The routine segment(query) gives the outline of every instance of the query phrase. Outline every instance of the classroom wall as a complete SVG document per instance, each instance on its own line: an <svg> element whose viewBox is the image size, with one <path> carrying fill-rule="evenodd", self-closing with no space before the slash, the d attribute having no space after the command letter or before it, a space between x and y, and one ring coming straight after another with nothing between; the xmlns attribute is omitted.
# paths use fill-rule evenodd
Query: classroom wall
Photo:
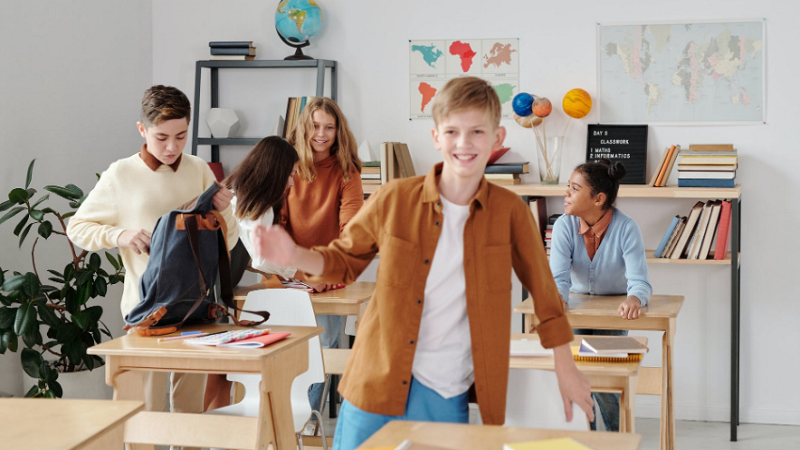
<svg viewBox="0 0 800 450"><path fill-rule="evenodd" d="M523 1L486 2L467 0L417 3L355 0L323 0L325 27L305 53L339 62L339 99L359 142L366 138L376 152L381 141L408 142L418 173L426 173L439 158L430 141L431 121L408 121L408 39L423 39L520 37L522 90L548 96L559 106L562 94L577 86L596 94L595 24L599 21L626 21L767 18L767 125L740 127L650 127L649 159L657 159L665 145L705 142L734 142L741 158L738 180L743 186L743 231L741 354L742 422L800 424L800 393L792 387L800 369L799 359L784 357L786 345L800 340L796 322L800 309L793 297L796 267L784 255L800 251L793 233L800 223L793 170L800 161L794 146L800 106L793 94L799 65L796 48L800 33L794 22L800 7L780 0L758 2L709 0L699 9L695 1L677 0L668 4L619 0L600 3L588 0L546 3ZM655 293L685 295L686 301L678 321L676 340L676 413L678 419L727 421L729 416L730 316L730 267L650 265L650 273ZM251 1L224 2L185 0L153 4L153 80L193 91L195 60L208 58L208 40L254 40L259 59L279 59L292 53L280 42L273 28L275 2ZM269 134L288 97L313 94L314 72L274 71L221 71L221 105L237 109L243 118L242 137ZM617 205L639 221L647 248L655 248L672 215L687 213L693 201L621 199ZM585 124L598 120L595 111L579 124L573 123L565 150L562 178L585 157ZM508 143L514 153L504 159L536 161L531 136L508 120ZM659 415L658 399L639 396L637 415L652 417ZM222 149L222 161L229 172L249 149L231 147ZM648 332L653 349L646 359L648 365L660 365L660 335ZM560 200L549 200L549 213L563 211ZM200 112L209 109L206 96ZM209 136L202 122L201 135Z"/></svg>
<svg viewBox="0 0 800 450"><path fill-rule="evenodd" d="M32 186L42 192L45 185L74 183L88 192L96 182L95 173L102 172L111 162L137 152L142 141L135 127L142 93L152 82L152 10L150 1L84 0L79 2L19 1L3 0L0 18L0 140L0 196L25 183L26 170L31 159L36 159ZM0 225L0 267L6 270L31 271L30 252L35 230L31 232L21 250L12 231L18 219ZM19 353L0 354L0 390L20 397L32 384L19 367ZM64 239L54 236L48 241L36 244L37 266L40 273L49 268L61 271L71 257ZM123 324L119 309L120 285L110 288L106 298L96 302L104 308L103 320L115 335L119 335ZM50 200L56 210L65 212L69 209L64 200Z"/></svg>

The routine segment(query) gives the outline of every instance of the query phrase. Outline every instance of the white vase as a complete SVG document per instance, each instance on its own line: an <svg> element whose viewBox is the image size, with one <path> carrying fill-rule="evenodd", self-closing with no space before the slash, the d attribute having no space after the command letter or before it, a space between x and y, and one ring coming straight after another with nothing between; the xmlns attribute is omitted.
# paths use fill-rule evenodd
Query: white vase
<svg viewBox="0 0 800 450"><path fill-rule="evenodd" d="M113 395L113 388L105 384L105 366L101 366L91 371L67 372L59 373L57 380L62 387L64 399L112 399Z"/></svg>

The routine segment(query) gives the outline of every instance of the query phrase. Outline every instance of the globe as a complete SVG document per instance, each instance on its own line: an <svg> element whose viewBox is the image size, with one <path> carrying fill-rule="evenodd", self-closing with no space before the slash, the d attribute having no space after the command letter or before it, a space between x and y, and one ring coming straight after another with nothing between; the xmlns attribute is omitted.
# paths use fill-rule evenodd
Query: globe
<svg viewBox="0 0 800 450"><path fill-rule="evenodd" d="M322 11L315 0L280 0L275 15L275 24L276 30L283 42L296 49L295 54L284 59L312 59L311 57L303 54L301 48L309 45L309 39L317 34L322 26Z"/></svg>

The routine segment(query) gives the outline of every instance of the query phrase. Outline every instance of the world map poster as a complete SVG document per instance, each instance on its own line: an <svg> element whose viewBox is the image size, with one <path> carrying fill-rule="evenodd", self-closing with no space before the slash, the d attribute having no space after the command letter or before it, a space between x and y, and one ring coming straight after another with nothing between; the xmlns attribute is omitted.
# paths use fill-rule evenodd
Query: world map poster
<svg viewBox="0 0 800 450"><path fill-rule="evenodd" d="M500 98L503 118L513 118L511 100L519 91L519 38L505 39L409 40L409 64L410 82L409 86L410 108L410 119L432 119L431 111L434 98L449 79L467 76L475 76L487 80L493 87Z"/></svg>
<svg viewBox="0 0 800 450"><path fill-rule="evenodd" d="M765 123L765 24L763 20L748 21L634 24L598 24L597 33L598 90L601 123L689 124L694 125Z"/></svg>

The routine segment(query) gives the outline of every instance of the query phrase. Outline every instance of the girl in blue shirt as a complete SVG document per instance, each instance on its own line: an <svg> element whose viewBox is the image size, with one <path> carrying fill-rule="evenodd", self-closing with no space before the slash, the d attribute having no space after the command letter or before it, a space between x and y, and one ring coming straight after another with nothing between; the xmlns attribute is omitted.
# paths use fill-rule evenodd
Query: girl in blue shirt
<svg viewBox="0 0 800 450"><path fill-rule="evenodd" d="M638 225L631 218L614 207L619 188L619 181L627 174L624 166L618 162L613 165L607 160L601 160L596 163L580 164L571 175L564 198L565 214L558 219L553 227L551 246L550 266L563 301L568 302L570 292L597 295L627 295L618 310L621 317L630 320L638 319L650 298L652 290L649 280L643 241ZM593 394L608 431L619 431L619 394ZM576 329L574 334L587 335L627 335L627 330L608 330ZM596 423L592 421L591 429L596 430Z"/></svg>

